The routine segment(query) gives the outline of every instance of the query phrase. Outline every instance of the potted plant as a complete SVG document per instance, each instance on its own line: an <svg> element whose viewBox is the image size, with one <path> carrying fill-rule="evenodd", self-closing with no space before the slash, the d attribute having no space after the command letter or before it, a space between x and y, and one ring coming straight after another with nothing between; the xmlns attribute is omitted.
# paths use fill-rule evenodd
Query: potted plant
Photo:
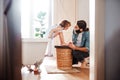
<svg viewBox="0 0 120 80"><path fill-rule="evenodd" d="M44 12L40 11L37 16L37 20L35 21L38 21L40 24L40 26L35 28L35 37L39 37L43 38L45 34L45 30L46 30L44 26L45 26L45 22L44 19L45 21L46 12Z"/></svg>

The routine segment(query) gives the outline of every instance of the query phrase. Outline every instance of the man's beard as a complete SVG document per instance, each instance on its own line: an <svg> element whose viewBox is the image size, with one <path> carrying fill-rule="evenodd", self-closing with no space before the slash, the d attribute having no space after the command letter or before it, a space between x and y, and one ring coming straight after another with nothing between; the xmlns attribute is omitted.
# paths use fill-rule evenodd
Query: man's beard
<svg viewBox="0 0 120 80"><path fill-rule="evenodd" d="M80 30L76 30L74 31L78 34L82 32Z"/></svg>

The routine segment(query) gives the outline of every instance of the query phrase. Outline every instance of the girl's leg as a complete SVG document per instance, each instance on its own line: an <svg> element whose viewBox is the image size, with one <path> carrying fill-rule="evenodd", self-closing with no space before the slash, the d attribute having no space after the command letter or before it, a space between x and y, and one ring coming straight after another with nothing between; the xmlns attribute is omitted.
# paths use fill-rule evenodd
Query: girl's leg
<svg viewBox="0 0 120 80"><path fill-rule="evenodd" d="M48 42L48 44L46 50L45 56L52 56L53 55L52 52L52 47L53 47L52 43L52 39L51 38Z"/></svg>

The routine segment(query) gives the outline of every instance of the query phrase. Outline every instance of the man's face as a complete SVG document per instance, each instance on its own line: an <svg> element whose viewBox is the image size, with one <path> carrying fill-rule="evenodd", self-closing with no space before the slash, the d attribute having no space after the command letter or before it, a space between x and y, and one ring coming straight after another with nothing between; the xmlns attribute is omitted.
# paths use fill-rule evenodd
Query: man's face
<svg viewBox="0 0 120 80"><path fill-rule="evenodd" d="M75 24L74 30L80 30L80 28L76 25Z"/></svg>

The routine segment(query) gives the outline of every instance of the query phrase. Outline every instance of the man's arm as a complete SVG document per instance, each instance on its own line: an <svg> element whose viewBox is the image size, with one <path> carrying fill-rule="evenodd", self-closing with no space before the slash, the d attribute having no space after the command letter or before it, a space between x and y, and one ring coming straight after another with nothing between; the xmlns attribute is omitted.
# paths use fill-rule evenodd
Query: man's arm
<svg viewBox="0 0 120 80"><path fill-rule="evenodd" d="M89 50L90 43L88 42L90 42L89 39L89 32L86 32L86 34L85 38L86 36L85 47Z"/></svg>
<svg viewBox="0 0 120 80"><path fill-rule="evenodd" d="M88 52L89 50L85 47L78 47L73 44L74 43L69 43L69 45L68 46L74 50L79 50L84 52Z"/></svg>
<svg viewBox="0 0 120 80"><path fill-rule="evenodd" d="M74 50L79 50L84 52L88 52L88 49L85 47L78 47L76 45Z"/></svg>

